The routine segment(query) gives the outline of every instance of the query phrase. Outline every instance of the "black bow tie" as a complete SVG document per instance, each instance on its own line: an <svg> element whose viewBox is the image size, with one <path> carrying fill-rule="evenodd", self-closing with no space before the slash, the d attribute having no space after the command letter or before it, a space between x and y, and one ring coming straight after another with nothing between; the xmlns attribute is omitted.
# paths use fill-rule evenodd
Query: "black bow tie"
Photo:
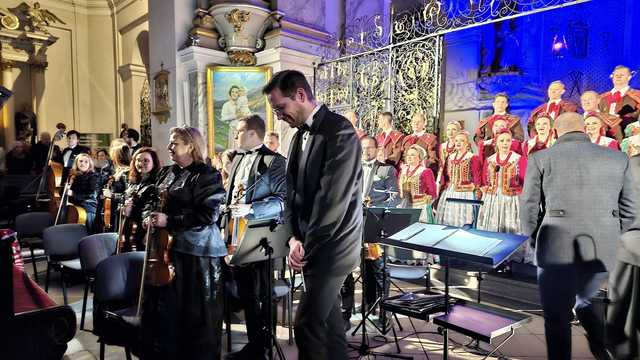
<svg viewBox="0 0 640 360"><path fill-rule="evenodd" d="M249 151L243 151L239 153L242 155L249 155L257 152L257 150L247 150Z"/></svg>
<svg viewBox="0 0 640 360"><path fill-rule="evenodd" d="M311 130L310 126L307 124L305 123L301 125L298 128L300 131L307 132Z"/></svg>

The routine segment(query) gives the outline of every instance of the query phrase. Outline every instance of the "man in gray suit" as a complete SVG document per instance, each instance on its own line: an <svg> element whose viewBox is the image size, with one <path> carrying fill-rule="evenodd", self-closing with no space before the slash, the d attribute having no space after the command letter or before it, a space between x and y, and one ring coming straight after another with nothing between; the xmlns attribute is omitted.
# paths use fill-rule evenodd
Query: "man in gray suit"
<svg viewBox="0 0 640 360"><path fill-rule="evenodd" d="M599 359L607 358L602 331L603 325L594 311L590 301L607 282L608 272L613 270L621 235L635 222L638 215L638 206L627 157L623 154L591 143L589 139L583 132L584 125L581 115L569 112L561 115L556 119L555 127L559 137L553 147L530 155L523 192L520 198L520 214L523 231L535 240L535 252L538 269L538 280L544 314L548 357L554 359L571 359L571 334L570 323L572 310L575 306L577 316L586 331L592 353Z"/></svg>
<svg viewBox="0 0 640 360"><path fill-rule="evenodd" d="M629 227L634 231L629 231L623 234L616 267L611 277L611 285L609 291L610 304L607 313L607 342L614 359L638 359L640 342L640 302L638 298L640 291L640 231L637 230L640 225L636 224ZM629 160L630 168L633 178L633 185L636 190L635 194L640 195L640 155L636 155Z"/></svg>

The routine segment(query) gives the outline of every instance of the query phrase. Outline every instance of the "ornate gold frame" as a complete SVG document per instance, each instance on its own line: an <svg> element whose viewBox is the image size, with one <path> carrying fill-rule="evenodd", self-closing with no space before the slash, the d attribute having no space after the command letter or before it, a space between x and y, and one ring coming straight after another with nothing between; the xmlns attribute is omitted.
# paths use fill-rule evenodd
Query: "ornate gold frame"
<svg viewBox="0 0 640 360"><path fill-rule="evenodd" d="M215 154L215 121L214 116L215 112L213 91L214 91L213 77L214 73L223 72L231 73L236 72L262 73L266 74L264 86L271 78L272 74L272 70L270 66L244 67L221 66L215 65L209 65L206 72L207 86L207 103L208 129L207 133L208 147L208 151L210 155ZM272 131L273 127L273 112L265 94L264 99L265 103L266 119L265 118L267 131Z"/></svg>

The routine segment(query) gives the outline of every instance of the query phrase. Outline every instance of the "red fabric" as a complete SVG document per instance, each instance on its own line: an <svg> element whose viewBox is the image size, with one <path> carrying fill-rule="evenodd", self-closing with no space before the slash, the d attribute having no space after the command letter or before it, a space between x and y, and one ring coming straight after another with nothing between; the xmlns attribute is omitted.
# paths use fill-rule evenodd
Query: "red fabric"
<svg viewBox="0 0 640 360"><path fill-rule="evenodd" d="M608 147L614 150L620 150L620 148L619 144L616 140L612 140L609 144Z"/></svg>
<svg viewBox="0 0 640 360"><path fill-rule="evenodd" d="M621 101L622 97L622 95L620 91L617 91L613 93L613 95L609 98L610 102L609 102L610 104L614 103L618 103Z"/></svg>
<svg viewBox="0 0 640 360"><path fill-rule="evenodd" d="M25 272L20 270L14 265L13 270L14 309L14 314L56 306L57 304L36 283L27 276Z"/></svg>
<svg viewBox="0 0 640 360"><path fill-rule="evenodd" d="M554 103L549 104L547 113L549 114L553 113L555 118L559 114L560 106L558 103L552 102Z"/></svg>
<svg viewBox="0 0 640 360"><path fill-rule="evenodd" d="M422 192L432 196L434 200L437 195L437 191L436 187L435 180L432 170L427 167L420 175L420 186Z"/></svg>
<svg viewBox="0 0 640 360"><path fill-rule="evenodd" d="M528 159L524 156L520 156L517 163L517 173L515 177L509 179L509 188L521 192L524 182ZM482 167L481 183L483 187L484 186L490 185L489 172L489 161L485 161ZM515 156L516 152L511 151L509 156Z"/></svg>

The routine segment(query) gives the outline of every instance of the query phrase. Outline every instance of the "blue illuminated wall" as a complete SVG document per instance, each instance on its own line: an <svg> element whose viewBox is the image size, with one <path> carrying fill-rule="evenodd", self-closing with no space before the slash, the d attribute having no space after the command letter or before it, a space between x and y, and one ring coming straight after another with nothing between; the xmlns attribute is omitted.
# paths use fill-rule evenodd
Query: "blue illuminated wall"
<svg viewBox="0 0 640 360"><path fill-rule="evenodd" d="M616 65L624 64L635 70L640 70L640 0L595 0L590 2L549 11L446 35L445 102L445 120L464 120L466 129L473 131L479 120L491 113L492 96L499 91L505 91L510 95L512 112L520 116L524 124L532 109L546 100L546 89L549 83L555 80L563 80L567 86L567 97L579 104L579 94L587 90L606 91L611 88L609 74ZM553 38L567 44L568 49L558 52L552 52ZM632 87L640 88L640 73L632 81Z"/></svg>

